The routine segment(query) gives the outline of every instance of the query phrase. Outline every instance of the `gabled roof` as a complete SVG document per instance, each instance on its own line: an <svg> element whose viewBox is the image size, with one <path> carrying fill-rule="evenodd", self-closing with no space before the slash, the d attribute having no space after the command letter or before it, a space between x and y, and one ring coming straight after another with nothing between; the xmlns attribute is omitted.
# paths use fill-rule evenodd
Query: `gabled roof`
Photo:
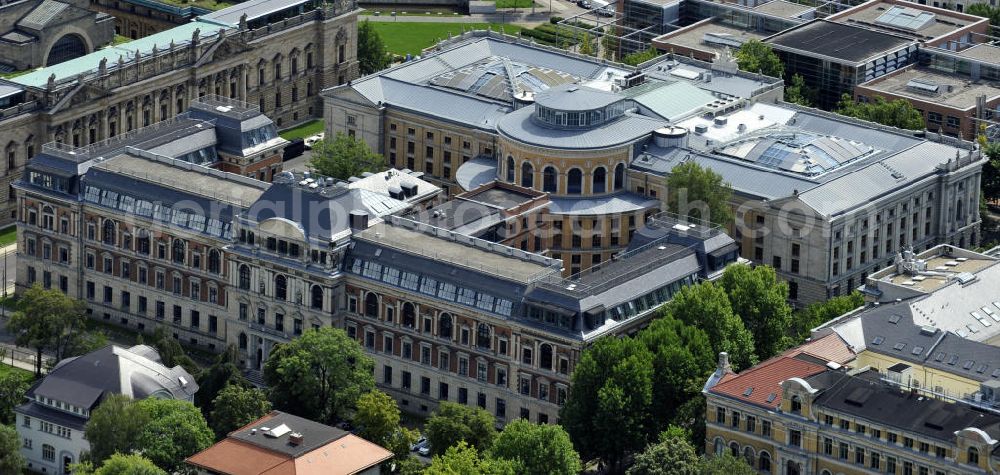
<svg viewBox="0 0 1000 475"><path fill-rule="evenodd" d="M827 371L828 367L806 360L783 355L771 359L732 377L725 377L709 391L716 394L722 395L748 403L771 409L775 409L781 404L782 394L781 382L794 377L803 378Z"/></svg>
<svg viewBox="0 0 1000 475"><path fill-rule="evenodd" d="M793 357L804 354L842 365L854 360L856 358L856 354L840 336L836 332L832 332L824 336L816 339L794 348L787 350L783 355Z"/></svg>

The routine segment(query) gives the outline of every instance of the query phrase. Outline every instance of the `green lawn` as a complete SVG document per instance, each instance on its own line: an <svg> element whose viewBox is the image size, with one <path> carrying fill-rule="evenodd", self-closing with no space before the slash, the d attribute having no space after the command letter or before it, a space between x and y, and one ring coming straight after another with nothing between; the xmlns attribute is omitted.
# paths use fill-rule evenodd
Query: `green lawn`
<svg viewBox="0 0 1000 475"><path fill-rule="evenodd" d="M1 230L0 231L0 246L7 246L16 242L17 237L16 234L16 226L10 226Z"/></svg>
<svg viewBox="0 0 1000 475"><path fill-rule="evenodd" d="M449 33L455 36L472 29L486 29L489 25L497 32L502 26L505 33L515 35L521 28L515 25L508 24L464 23L426 23L397 21L399 22L372 22L371 24L381 36L390 52L398 55L413 54L419 54L423 49L431 46L442 40L447 39Z"/></svg>
<svg viewBox="0 0 1000 475"><path fill-rule="evenodd" d="M304 123L292 128L282 131L279 135L283 138L290 141L296 139L302 139L323 132L325 127L324 121L321 119L316 119Z"/></svg>
<svg viewBox="0 0 1000 475"><path fill-rule="evenodd" d="M16 367L9 365L10 357L8 354L2 354L4 362L0 362L0 378L9 374L15 374L20 375L27 380L33 379L33 373L29 371Z"/></svg>
<svg viewBox="0 0 1000 475"><path fill-rule="evenodd" d="M534 0L496 0L496 4L497 8L531 8Z"/></svg>

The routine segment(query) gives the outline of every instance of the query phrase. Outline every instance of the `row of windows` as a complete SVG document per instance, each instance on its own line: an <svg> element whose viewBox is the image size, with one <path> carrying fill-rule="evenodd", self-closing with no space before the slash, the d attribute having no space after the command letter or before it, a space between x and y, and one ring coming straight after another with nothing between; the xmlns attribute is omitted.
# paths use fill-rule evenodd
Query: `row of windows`
<svg viewBox="0 0 1000 475"><path fill-rule="evenodd" d="M154 239L149 231L142 229L136 229L132 232L123 230L119 232L118 223L111 219L105 219L101 227L101 233L98 240L95 223L87 223L86 236L88 240L97 241L107 245L149 256L154 256L159 259L180 265L185 265L200 270L205 270L214 274L221 274L224 268L222 251L213 248L208 250L204 266L202 252L189 248L188 241L178 238L173 238L169 241L162 239Z"/></svg>
<svg viewBox="0 0 1000 475"><path fill-rule="evenodd" d="M542 192L558 193L558 170L553 166L549 165L542 170ZM566 194L581 194L583 190L583 171L578 168L571 168L567 173ZM608 183L607 170L603 167L596 167L591 174L591 193L606 193ZM520 185L527 188L534 188L534 169L531 162L523 161L520 168ZM624 187L625 171L625 165L620 163L614 169L612 190L619 190ZM508 156L506 160L506 180L511 183L516 183L515 173L517 169L513 156Z"/></svg>
<svg viewBox="0 0 1000 475"><path fill-rule="evenodd" d="M282 274L276 274L273 279L273 292L272 297L279 300L288 301L292 301L293 299L289 297L289 284L288 277ZM310 308L317 310L322 310L324 298L324 290L322 286L316 284L309 286L309 302ZM248 265L244 264L240 266L238 273L238 285L241 290L251 290L251 278L252 274L251 269ZM260 294L264 296L266 289L263 280L259 280L258 290ZM302 296L296 294L294 300L296 303L301 303Z"/></svg>
<svg viewBox="0 0 1000 475"><path fill-rule="evenodd" d="M155 270L152 283L150 282L146 263L140 262L135 265L136 273L134 280L132 275L133 263L127 259L119 257L119 268L115 268L115 258L109 254L102 255L100 271L111 276L118 270L117 276L123 279L143 285L150 285L159 290L169 291L179 296L183 296L187 291L187 296L193 300L200 301L206 301L212 304L223 305L220 289L215 282L209 281L205 287L208 291L203 293L202 279L185 275L173 270L170 280L166 279L166 271L160 267ZM97 270L97 259L95 254L88 251L85 258L85 268L89 270Z"/></svg>
<svg viewBox="0 0 1000 475"><path fill-rule="evenodd" d="M198 331L206 331L210 334L217 334L219 319L216 315L208 315L207 327L203 330L200 310L189 309L188 327L192 330ZM120 290L118 300L119 308L123 311L132 312L132 295L130 291ZM113 287L105 285L102 289L102 294L100 302L106 306L114 305L115 291ZM134 312L139 315L148 315L148 297L140 295L137 299ZM157 299L154 309L154 317L163 322L166 318L166 302ZM172 320L175 325L183 326L183 308L179 305L172 305ZM85 296L87 300L97 302L96 289L96 284L88 280L85 285ZM105 318L111 318L108 314Z"/></svg>
<svg viewBox="0 0 1000 475"><path fill-rule="evenodd" d="M275 311L272 321L274 330L281 332L286 332L285 319L285 314L281 311ZM257 324L263 327L268 327L267 309L263 307L257 307L255 319ZM245 322L250 321L250 306L246 303L241 302L239 305L239 311L238 316L239 320ZM296 336L301 335L303 331L303 320L299 318L292 318L292 334ZM311 328L318 329L319 325L313 324ZM246 349L245 343L241 343L241 349Z"/></svg>

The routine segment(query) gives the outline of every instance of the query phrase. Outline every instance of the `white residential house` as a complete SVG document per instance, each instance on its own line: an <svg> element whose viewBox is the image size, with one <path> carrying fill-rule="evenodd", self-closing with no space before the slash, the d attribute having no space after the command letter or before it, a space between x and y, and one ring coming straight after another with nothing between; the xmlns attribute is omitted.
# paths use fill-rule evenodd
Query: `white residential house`
<svg viewBox="0 0 1000 475"><path fill-rule="evenodd" d="M16 427L22 439L22 453L28 461L28 468L33 472L45 474L68 474L70 465L79 461L82 453L89 451L90 447L84 436L84 428L91 412L110 394L123 394L135 399L154 397L192 401L198 387L192 376L180 366L169 368L163 365L156 350L146 345L137 345L130 348L109 346L84 355L63 360L43 379L37 382L26 394L27 401L16 409L17 418Z"/></svg>

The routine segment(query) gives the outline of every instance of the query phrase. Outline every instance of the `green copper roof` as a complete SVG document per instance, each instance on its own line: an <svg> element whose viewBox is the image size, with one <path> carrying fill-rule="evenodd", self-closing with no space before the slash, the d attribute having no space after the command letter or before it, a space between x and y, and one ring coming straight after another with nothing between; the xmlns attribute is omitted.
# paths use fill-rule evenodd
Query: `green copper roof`
<svg viewBox="0 0 1000 475"><path fill-rule="evenodd" d="M101 61L106 58L108 70L115 68L120 57L127 63L133 61L137 53L148 55L152 52L154 45L161 51L168 49L172 40L176 46L189 43L195 30L200 30L199 37L204 38L216 35L220 29L231 29L210 20L198 19L189 23L139 39L114 46L110 46L87 55L47 67L40 68L30 73L15 77L11 81L22 85L41 88L45 87L50 76L54 74L57 81L73 78L81 74L85 74L98 69Z"/></svg>

